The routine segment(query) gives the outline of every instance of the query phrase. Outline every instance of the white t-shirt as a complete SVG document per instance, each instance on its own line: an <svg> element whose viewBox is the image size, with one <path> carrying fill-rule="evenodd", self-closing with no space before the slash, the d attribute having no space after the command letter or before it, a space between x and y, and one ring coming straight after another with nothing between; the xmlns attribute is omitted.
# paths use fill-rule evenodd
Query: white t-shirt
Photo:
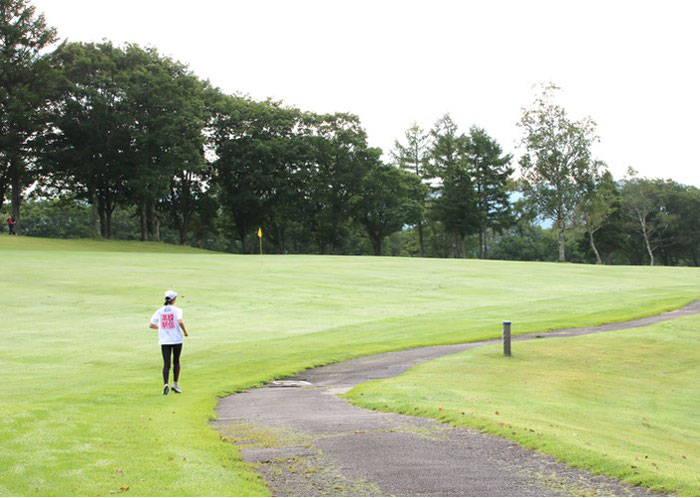
<svg viewBox="0 0 700 498"><path fill-rule="evenodd" d="M183 335L178 320L181 320L183 316L183 310L175 306L170 305L162 307L155 312L151 319L151 324L158 325L159 335L159 345L181 344L183 341Z"/></svg>

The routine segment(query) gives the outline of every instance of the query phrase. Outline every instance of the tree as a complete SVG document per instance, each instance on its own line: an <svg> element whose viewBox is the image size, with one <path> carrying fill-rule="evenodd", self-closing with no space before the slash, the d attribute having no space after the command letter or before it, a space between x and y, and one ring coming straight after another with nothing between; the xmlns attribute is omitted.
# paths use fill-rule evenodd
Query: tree
<svg viewBox="0 0 700 498"><path fill-rule="evenodd" d="M525 223L519 223L510 227L495 237L494 246L492 252L492 259L519 261L553 261L557 255L557 241L550 231L544 229L537 224Z"/></svg>
<svg viewBox="0 0 700 498"><path fill-rule="evenodd" d="M425 196L426 187L417 176L389 165L382 164L379 159L380 151L374 150L374 161L367 174L362 180L359 193L352 202L353 217L363 226L372 243L374 254L378 256L382 255L383 241L386 237L402 229L404 225L416 222L421 215L421 201Z"/></svg>
<svg viewBox="0 0 700 498"><path fill-rule="evenodd" d="M45 124L44 113L49 103L48 98L51 81L51 74L41 51L57 40L56 30L47 26L43 14L36 15L35 7L31 6L27 0L1 0L0 5L0 208L4 200L8 183L12 192L12 212L16 219L20 221L20 206L23 189L31 180L26 171L27 163L34 155L33 140Z"/></svg>
<svg viewBox="0 0 700 498"><path fill-rule="evenodd" d="M124 83L125 87L124 111L128 116L129 147L127 153L130 168L127 185L129 198L140 210L142 240L160 240L160 220L156 209L162 199L173 194L173 181L177 184L176 188L192 188L192 177L204 168L203 151L204 137L202 133L206 120L206 110L202 95L205 85L194 76L185 65L161 55L154 49L144 49L136 45L127 45L124 51L125 57ZM177 209L190 209L191 205L179 202ZM186 216L180 220L186 225Z"/></svg>
<svg viewBox="0 0 700 498"><path fill-rule="evenodd" d="M466 258L466 237L475 233L479 230L479 213L477 207L478 199L468 170L463 165L455 165L443 172L443 182L439 194L435 199L433 208L435 218L441 221L446 231L454 236L454 243L452 247L452 257L456 257L458 247L460 257Z"/></svg>
<svg viewBox="0 0 700 498"><path fill-rule="evenodd" d="M511 154L504 155L501 146L482 129L477 127L471 127L467 143L467 155L469 168L477 198L477 210L479 214L479 258L488 258L488 245L486 241L486 235L489 230L499 231L508 226L511 222L509 194L506 188L514 170L510 165L512 158Z"/></svg>
<svg viewBox="0 0 700 498"><path fill-rule="evenodd" d="M367 145L367 137L358 117L351 114L337 113L310 117L306 124L309 145L311 149L309 198L311 203L311 217L309 221L309 229L315 238L321 253L327 252L335 253L347 235L345 226L351 215L351 199L359 192L362 179L375 160L375 154Z"/></svg>
<svg viewBox="0 0 700 498"><path fill-rule="evenodd" d="M183 169L174 175L170 183L170 190L162 201L173 223L177 229L179 237L179 242L182 246L188 242L188 234L193 218L198 210L198 205L205 195L206 191L204 183L206 179L204 172L204 159L200 158L183 164Z"/></svg>
<svg viewBox="0 0 700 498"><path fill-rule="evenodd" d="M649 259L649 264L654 267L655 261L654 252L662 243L661 235L670 221L668 214L661 211L660 186L658 182L644 178L637 178L635 169L628 168L627 177L623 182L622 193L622 201L623 211L632 224L633 229L640 234Z"/></svg>
<svg viewBox="0 0 700 498"><path fill-rule="evenodd" d="M430 133L431 142L426 170L427 176L433 179L442 179L448 171L456 165L464 163L464 158L465 138L463 134L459 134L457 124L454 122L449 114L444 114L435 124Z"/></svg>
<svg viewBox="0 0 700 498"><path fill-rule="evenodd" d="M478 232L479 218L477 207L477 199L467 161L467 152L469 144L469 138L459 132L456 124L449 115L445 114L436 123L430 133L432 141L428 165L428 170L433 188L433 216L441 222L451 240L450 255L455 258L459 252L462 257L466 257L466 236Z"/></svg>
<svg viewBox="0 0 700 498"><path fill-rule="evenodd" d="M525 131L521 142L526 151L520 160L524 194L537 209L541 216L554 219L559 235L559 262L566 261L565 244L565 231L578 204L581 193L579 186L582 172L592 164L590 157L590 147L597 138L595 134L595 123L588 117L575 122L569 118L564 108L552 101L559 88L551 83L542 85L540 95L536 97L531 106L522 110L521 121L517 124Z"/></svg>
<svg viewBox="0 0 700 498"><path fill-rule="evenodd" d="M213 163L214 179L221 203L233 218L245 254L247 250L247 237L261 225L284 224L280 207L290 200L286 190L296 185L293 177L298 168L296 142L300 116L298 110L282 107L280 103L268 101L260 103L237 97L224 97L215 116L212 129L217 158ZM278 243L284 247L283 234L277 231Z"/></svg>
<svg viewBox="0 0 700 498"><path fill-rule="evenodd" d="M671 180L654 180L658 192L659 212L666 222L659 235L660 242L658 246L658 252L665 265L672 265L685 264L698 266L698 251L700 247L700 227L697 221L700 208L700 190L695 187L683 185Z"/></svg>
<svg viewBox="0 0 700 498"><path fill-rule="evenodd" d="M608 214L594 233L594 244L605 264L613 264L615 260L626 263L630 262L628 251L630 237L629 230L622 212L622 199L619 185L608 173L602 179L601 189L604 195L611 204L603 200L601 208L607 205L609 209ZM592 252L589 234L584 234L586 239L584 245Z"/></svg>
<svg viewBox="0 0 700 498"><path fill-rule="evenodd" d="M588 236L591 249L595 256L597 264L602 264L600 253L595 242L595 235L605 224L619 202L619 193L612 175L601 161L594 161L592 167L588 168L586 174L579 179L582 192L581 199L577 208L577 215Z"/></svg>
<svg viewBox="0 0 700 498"><path fill-rule="evenodd" d="M108 42L98 44L64 43L51 55L51 63L58 79L53 96L54 103L50 116L50 131L45 134L42 140L42 161L45 177L53 186L70 192L79 199L87 201L91 207L91 223L93 235L109 238L112 234L112 215L118 204L126 200L126 185L128 178L128 159L126 154L131 142L128 126L128 113L125 108L126 90L124 83L125 72L124 52Z"/></svg>
<svg viewBox="0 0 700 498"><path fill-rule="evenodd" d="M700 223L698 223L698 213L700 213L700 188L675 184L676 186L672 202L667 202L667 206L676 216L677 222L675 226L676 230L674 241L674 248L679 260L684 261L695 266L700 266Z"/></svg>
<svg viewBox="0 0 700 498"><path fill-rule="evenodd" d="M397 166L402 169L413 174L419 179L424 180L428 178L427 166L430 148L429 137L431 136L416 124L418 123L413 123L405 132L406 145L401 144L398 140L395 141L394 150L392 156ZM424 256L424 244L423 225L425 221L425 216L426 198L428 189L416 189L415 194L423 196L415 199L417 205L420 209L419 215L417 221L419 248L419 256Z"/></svg>

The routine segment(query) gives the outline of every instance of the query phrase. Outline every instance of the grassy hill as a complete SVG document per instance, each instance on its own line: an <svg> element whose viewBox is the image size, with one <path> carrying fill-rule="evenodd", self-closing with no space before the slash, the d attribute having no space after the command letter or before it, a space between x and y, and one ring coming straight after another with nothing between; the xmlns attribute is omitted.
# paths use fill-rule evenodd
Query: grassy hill
<svg viewBox="0 0 700 498"><path fill-rule="evenodd" d="M0 437L0 495L101 495L127 493L138 495L236 495L267 494L265 486L240 459L234 446L223 443L207 423L214 413L217 397L317 365L365 354L429 344L460 342L498 336L501 321L511 319L515 333L616 321L662 312L700 297L700 270L687 268L603 267L562 264L324 256L238 256L153 244L95 241L66 241L0 236L0 257L4 263L0 300L5 311L1 328L0 362L3 366ZM190 335L183 348L182 396L161 397L160 356L156 334L146 323L168 287L178 291Z"/></svg>

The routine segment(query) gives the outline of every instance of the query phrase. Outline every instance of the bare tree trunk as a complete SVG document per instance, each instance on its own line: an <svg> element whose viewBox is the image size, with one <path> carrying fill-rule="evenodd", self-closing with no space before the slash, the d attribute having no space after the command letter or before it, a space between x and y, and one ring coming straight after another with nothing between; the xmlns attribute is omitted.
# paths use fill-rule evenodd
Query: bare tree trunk
<svg viewBox="0 0 700 498"><path fill-rule="evenodd" d="M185 245L187 240L186 234L187 232L187 227L185 221L183 220L184 221L180 224L179 231L179 244L181 245Z"/></svg>
<svg viewBox="0 0 700 498"><path fill-rule="evenodd" d="M589 239L591 247L595 255L596 259L596 264L602 264L602 261L599 253L595 244L594 239L593 232L589 230L588 232L589 234Z"/></svg>
<svg viewBox="0 0 700 498"><path fill-rule="evenodd" d="M650 266L654 266L654 256L650 244L646 221L646 214L644 214L637 209L637 218L640 224L641 229L643 238L645 245L647 251L650 259Z"/></svg>
<svg viewBox="0 0 700 498"><path fill-rule="evenodd" d="M191 195L192 172L186 172L183 174L182 181L181 221L180 228L180 244L185 245L187 241L187 234L190 222L191 214L191 206L192 202Z"/></svg>
<svg viewBox="0 0 700 498"><path fill-rule="evenodd" d="M7 177L6 173L3 173L0 177L0 210L1 210L4 204L5 195L6 191L7 183L6 184ZM5 165L3 164L0 168L1 169L5 169Z"/></svg>
<svg viewBox="0 0 700 498"><path fill-rule="evenodd" d="M89 195L91 207L91 225L94 237L100 237L101 233L101 227L98 209L98 199L96 195L94 187L89 187Z"/></svg>
<svg viewBox="0 0 700 498"><path fill-rule="evenodd" d="M112 235L112 217L114 209L114 206L111 205L106 207L105 212L105 230L104 230L106 238L111 239Z"/></svg>
<svg viewBox="0 0 700 498"><path fill-rule="evenodd" d="M159 225L160 225L157 215L155 207L155 200L151 199L147 203L147 226L149 234L150 240L156 241L160 241Z"/></svg>
<svg viewBox="0 0 700 498"><path fill-rule="evenodd" d="M654 266L654 255L650 245L648 233L646 229L646 224L642 222L642 231L643 237L645 244L650 260L650 266Z"/></svg>
<svg viewBox="0 0 700 498"><path fill-rule="evenodd" d="M479 257L480 259L484 259L485 251L485 243L484 239L485 237L484 230L485 229L481 228L479 234Z"/></svg>
<svg viewBox="0 0 700 498"><path fill-rule="evenodd" d="M242 253L245 254L247 253L247 227L245 222L243 223L242 223L239 229L239 233L241 237L242 247Z"/></svg>
<svg viewBox="0 0 700 498"><path fill-rule="evenodd" d="M380 236L373 235L372 238L374 252L375 256L381 256L382 254L382 237Z"/></svg>
<svg viewBox="0 0 700 498"><path fill-rule="evenodd" d="M110 214L108 210L105 210L104 213L102 227L103 237L107 239L111 239L111 218Z"/></svg>
<svg viewBox="0 0 700 498"><path fill-rule="evenodd" d="M558 258L558 262L566 262L565 247L565 234L564 221L562 216L558 215L557 223L559 232L558 252L559 252Z"/></svg>
<svg viewBox="0 0 700 498"><path fill-rule="evenodd" d="M139 202L140 226L141 234L141 241L148 241L147 219L146 204L145 200L141 199Z"/></svg>
<svg viewBox="0 0 700 498"><path fill-rule="evenodd" d="M14 157L16 158L11 159L10 168L11 200L12 215L16 220L14 227L15 234L21 233L20 213L21 195L21 167L20 163L21 159Z"/></svg>
<svg viewBox="0 0 700 498"><path fill-rule="evenodd" d="M466 239L465 237L461 237L460 244L460 256L462 259L466 259L467 255L466 246Z"/></svg>
<svg viewBox="0 0 700 498"><path fill-rule="evenodd" d="M485 230L484 235L484 248L483 259L489 259L489 240L490 242L489 236L491 232L488 231L490 230Z"/></svg>
<svg viewBox="0 0 700 498"><path fill-rule="evenodd" d="M101 237L107 238L107 228L106 215L104 203L102 200L98 200L98 207L97 205L99 220L99 228Z"/></svg>
<svg viewBox="0 0 700 498"><path fill-rule="evenodd" d="M423 258L424 252L424 239L422 222L418 222L419 243L419 256Z"/></svg>

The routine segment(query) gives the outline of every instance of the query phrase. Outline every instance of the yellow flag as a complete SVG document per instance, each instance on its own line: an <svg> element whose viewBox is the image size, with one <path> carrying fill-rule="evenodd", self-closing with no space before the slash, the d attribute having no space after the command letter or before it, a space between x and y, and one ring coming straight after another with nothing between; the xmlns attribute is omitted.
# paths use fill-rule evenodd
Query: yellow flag
<svg viewBox="0 0 700 498"><path fill-rule="evenodd" d="M262 238L262 231L260 227L259 228L257 234L258 237L261 238Z"/></svg>

